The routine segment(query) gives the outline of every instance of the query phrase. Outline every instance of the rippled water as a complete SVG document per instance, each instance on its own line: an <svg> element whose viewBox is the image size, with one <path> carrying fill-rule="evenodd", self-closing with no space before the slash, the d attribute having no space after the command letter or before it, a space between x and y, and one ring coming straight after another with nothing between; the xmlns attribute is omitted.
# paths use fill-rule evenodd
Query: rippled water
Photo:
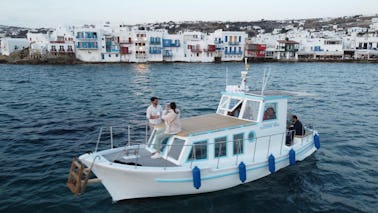
<svg viewBox="0 0 378 213"><path fill-rule="evenodd" d="M94 149L99 127L119 125L137 124L142 120L151 95L161 97L161 103L170 100L176 101L184 117L215 112L223 88L227 69L230 83L239 83L240 72L244 67L242 63L204 64L179 64L137 64L50 66L0 65L0 204L0 212L19 212L23 211L44 212L151 212L264 212L376 212L378 207L378 135L377 131L378 101L378 66L374 64L320 63L279 63L251 64L249 84L259 89L264 70L271 70L271 78L266 88L313 92L319 96L304 99L292 98L288 109L300 116L302 121L316 125L321 135L321 149L309 158L293 167L289 167L265 178L227 190L207 194L123 201L113 204L109 195L101 184L89 185L86 193L75 198L65 185L72 157Z"/></svg>

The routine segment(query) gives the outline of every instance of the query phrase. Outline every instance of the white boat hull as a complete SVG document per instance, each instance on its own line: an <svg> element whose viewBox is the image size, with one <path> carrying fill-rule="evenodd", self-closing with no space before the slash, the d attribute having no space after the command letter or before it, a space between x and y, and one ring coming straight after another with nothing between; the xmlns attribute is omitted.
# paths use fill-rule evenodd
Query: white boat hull
<svg viewBox="0 0 378 213"><path fill-rule="evenodd" d="M242 184L239 175L238 165L232 165L227 168L223 167L218 169L214 168L200 168L201 174L201 185L199 189L196 189L193 184L193 175L191 166L183 167L144 167L119 164L110 162L101 156L101 152L96 153L84 154L79 158L86 166L90 167L95 157L100 156L100 159L96 158L92 171L102 182L114 201L129 199L151 197L181 195L202 193L216 191L233 187ZM244 183L253 181L271 174L269 170L268 159L266 161L258 163L248 162L244 162L246 166L246 175L247 179ZM298 144L292 147L296 152L296 160L301 161L316 151L312 139L306 143ZM276 171L289 165L289 148L284 151L282 156L276 156L275 163L275 169Z"/></svg>

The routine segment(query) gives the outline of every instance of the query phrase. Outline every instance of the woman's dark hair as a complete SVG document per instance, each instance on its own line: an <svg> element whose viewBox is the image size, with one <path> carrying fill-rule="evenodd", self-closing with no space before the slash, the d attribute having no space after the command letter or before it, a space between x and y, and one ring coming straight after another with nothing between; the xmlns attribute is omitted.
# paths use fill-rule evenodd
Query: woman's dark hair
<svg viewBox="0 0 378 213"><path fill-rule="evenodd" d="M151 103L152 102L156 100L157 99L159 98L156 97L151 97L150 101L151 99Z"/></svg>
<svg viewBox="0 0 378 213"><path fill-rule="evenodd" d="M175 102L171 102L170 104L170 108L177 114L178 114L176 111L176 103Z"/></svg>

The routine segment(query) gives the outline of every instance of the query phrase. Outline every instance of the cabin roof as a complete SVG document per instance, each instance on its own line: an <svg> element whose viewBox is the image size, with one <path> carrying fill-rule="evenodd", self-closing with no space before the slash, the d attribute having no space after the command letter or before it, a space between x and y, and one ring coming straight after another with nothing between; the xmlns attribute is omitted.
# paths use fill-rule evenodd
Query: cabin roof
<svg viewBox="0 0 378 213"><path fill-rule="evenodd" d="M237 93L229 92L222 92L223 95L226 95L239 97L243 98L248 97L255 99L263 100L282 99L286 99L290 97L313 97L317 95L315 94L314 94L306 92L290 91L272 90L265 90L262 95L260 91L256 91L236 92Z"/></svg>
<svg viewBox="0 0 378 213"><path fill-rule="evenodd" d="M239 119L234 117L217 114L213 114L204 115L187 118L182 119L182 131L177 134L179 136L185 137L197 135L202 134L229 129L241 127L247 125L252 125L256 123Z"/></svg>

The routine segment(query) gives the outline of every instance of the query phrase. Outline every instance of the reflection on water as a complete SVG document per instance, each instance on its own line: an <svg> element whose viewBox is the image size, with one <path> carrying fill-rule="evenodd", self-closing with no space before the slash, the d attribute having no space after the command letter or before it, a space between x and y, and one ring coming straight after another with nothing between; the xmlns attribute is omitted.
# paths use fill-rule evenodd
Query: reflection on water
<svg viewBox="0 0 378 213"><path fill-rule="evenodd" d="M139 73L145 73L150 71L150 64L145 63L141 64L143 63L139 64L133 64L133 68Z"/></svg>

